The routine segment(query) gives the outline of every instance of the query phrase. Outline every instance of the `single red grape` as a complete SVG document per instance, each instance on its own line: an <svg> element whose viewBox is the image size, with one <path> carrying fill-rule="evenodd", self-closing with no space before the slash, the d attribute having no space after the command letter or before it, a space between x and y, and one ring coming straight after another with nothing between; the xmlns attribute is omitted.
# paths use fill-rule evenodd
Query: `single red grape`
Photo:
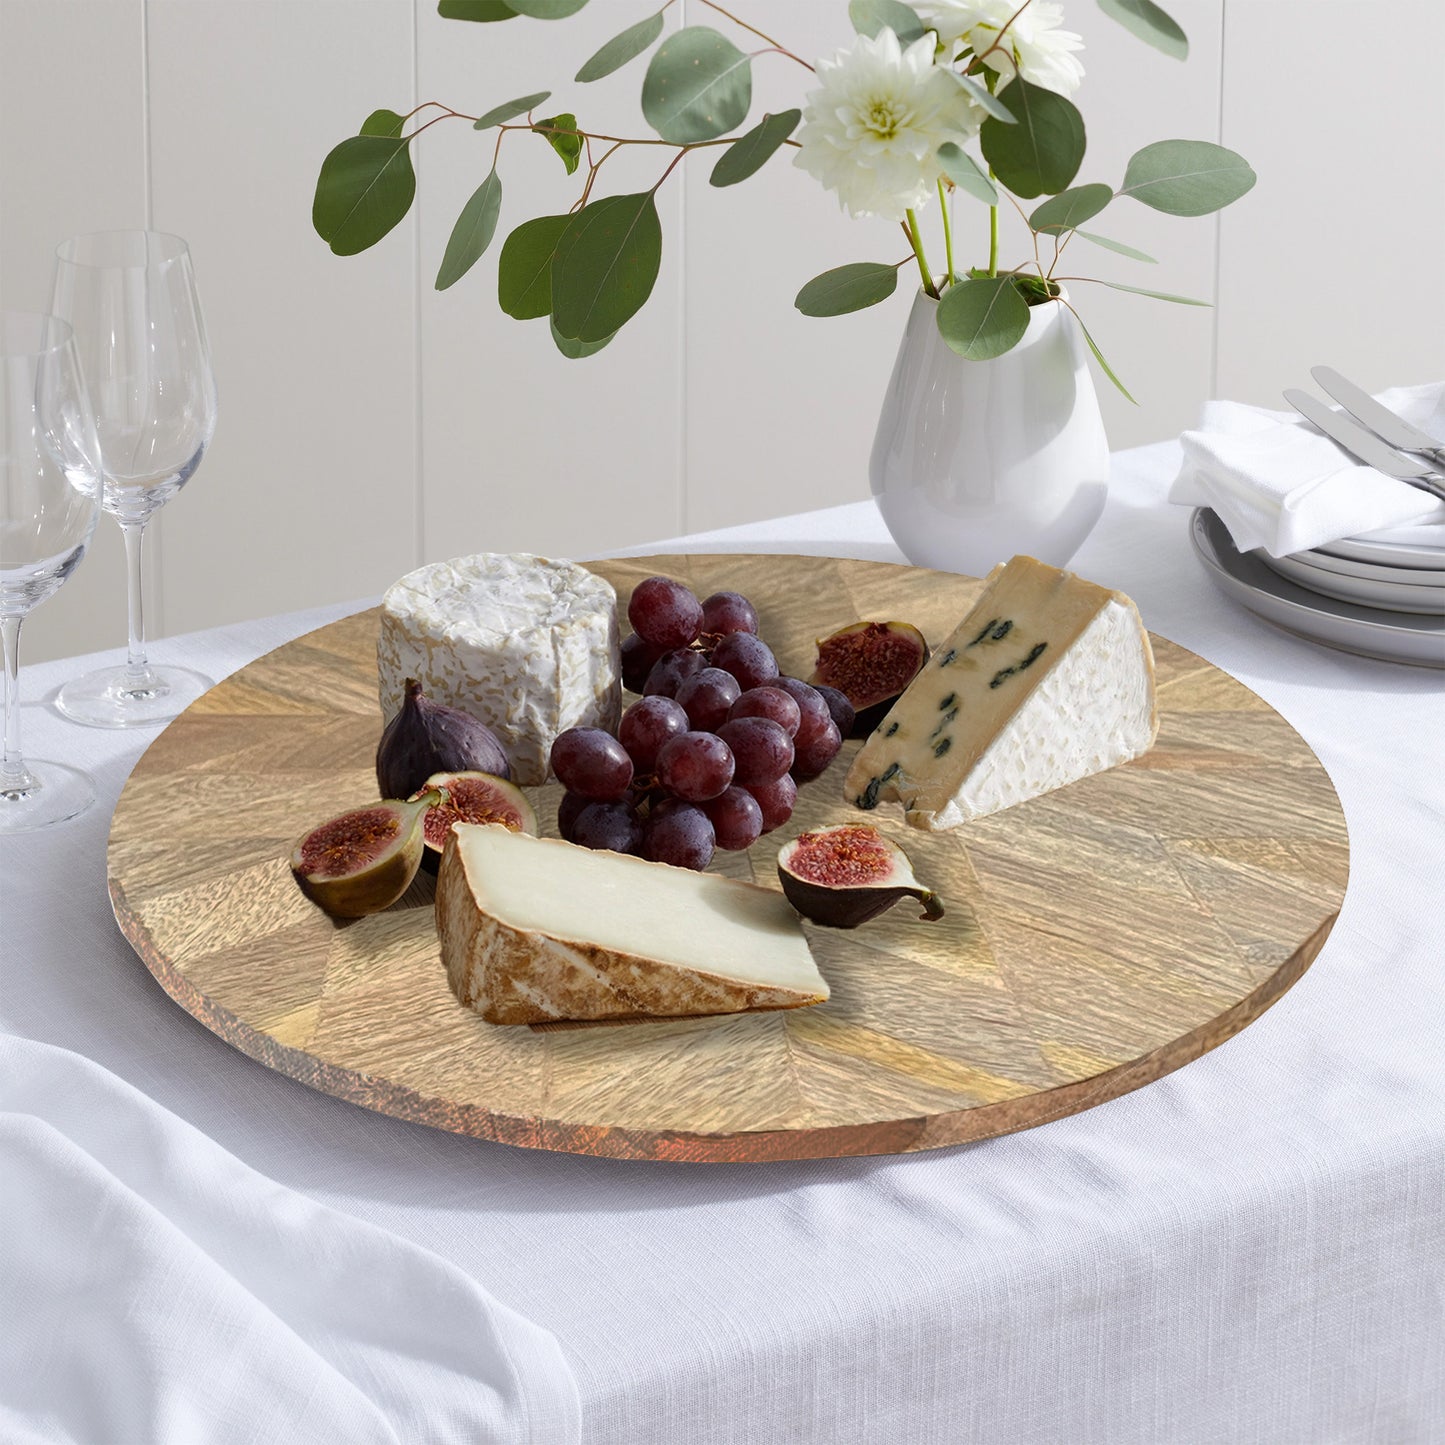
<svg viewBox="0 0 1445 1445"><path fill-rule="evenodd" d="M702 628L703 609L695 595L683 584L667 577L653 576L634 587L628 606L628 617L636 633L659 649L685 648L697 638Z"/></svg>
<svg viewBox="0 0 1445 1445"><path fill-rule="evenodd" d="M758 630L758 619L756 611L747 599L735 591L721 591L711 595L702 602L703 620L702 629L704 633L720 636L737 632L756 634Z"/></svg>
<svg viewBox="0 0 1445 1445"><path fill-rule="evenodd" d="M703 802L720 795L732 782L735 764L731 751L723 740L710 732L690 731L668 741L658 753L657 774L660 784L676 797L689 802Z"/></svg>
<svg viewBox="0 0 1445 1445"><path fill-rule="evenodd" d="M564 794L558 806L557 821L558 834L565 840L573 842L573 830L577 818L584 809L592 804L593 800L580 794L568 791Z"/></svg>
<svg viewBox="0 0 1445 1445"><path fill-rule="evenodd" d="M796 700L780 688L771 684L743 691L729 712L729 721L749 717L764 717L778 723L790 737L796 736L801 720L801 711Z"/></svg>
<svg viewBox="0 0 1445 1445"><path fill-rule="evenodd" d="M573 824L571 841L586 848L633 854L641 852L643 837L643 824L630 804L620 801L605 802L590 802L577 816Z"/></svg>
<svg viewBox="0 0 1445 1445"><path fill-rule="evenodd" d="M558 736L552 744L550 758L552 770L565 788L593 800L610 800L620 798L627 790L633 778L633 765L621 742L601 728L580 727L567 730Z"/></svg>
<svg viewBox="0 0 1445 1445"><path fill-rule="evenodd" d="M706 868L713 855L715 844L715 831L712 823L701 809L687 802L672 806L662 805L650 815L645 826L643 846L644 856L654 861L699 871Z"/></svg>
<svg viewBox="0 0 1445 1445"><path fill-rule="evenodd" d="M732 674L745 690L768 684L779 675L777 662L770 648L760 638L748 633L739 632L726 635L713 651L712 665Z"/></svg>
<svg viewBox="0 0 1445 1445"><path fill-rule="evenodd" d="M842 745L842 735L830 717L825 728L815 736L806 740L801 737L795 742L795 758L791 771L793 777L800 782L810 781L823 773L836 756Z"/></svg>
<svg viewBox="0 0 1445 1445"><path fill-rule="evenodd" d="M645 695L675 696L682 682L707 666L707 659L701 651L689 648L679 648L664 653L654 665L646 680L643 689Z"/></svg>
<svg viewBox="0 0 1445 1445"><path fill-rule="evenodd" d="M751 793L739 786L731 786L718 797L701 806L713 825L717 847L730 851L742 851L751 846L763 832L763 814L761 806Z"/></svg>
<svg viewBox="0 0 1445 1445"><path fill-rule="evenodd" d="M617 735L638 773L651 773L654 769L658 752L669 739L688 731L688 715L682 706L672 698L659 694L639 699L623 713Z"/></svg>
<svg viewBox="0 0 1445 1445"><path fill-rule="evenodd" d="M746 789L758 803L762 812L763 832L768 832L788 822L793 812L797 795L797 783L791 775L785 773L782 777L769 784L753 785Z"/></svg>
<svg viewBox="0 0 1445 1445"><path fill-rule="evenodd" d="M840 691L830 686L818 684L810 684L823 699L835 724L844 738L851 735L856 718L856 713L851 701Z"/></svg>
<svg viewBox="0 0 1445 1445"><path fill-rule="evenodd" d="M766 718L752 717L728 721L717 732L733 753L735 762L734 781L745 786L755 783L768 783L787 773L794 761L794 744L780 724Z"/></svg>
<svg viewBox="0 0 1445 1445"><path fill-rule="evenodd" d="M780 688L789 694L799 705L801 717L799 729L795 737L795 746L811 740L820 734L832 720L826 703L817 690L810 685L794 677L780 676L769 685Z"/></svg>
<svg viewBox="0 0 1445 1445"><path fill-rule="evenodd" d="M621 643L620 654L622 683L625 688L636 693L642 692L649 673L663 651L655 647L639 634L633 632Z"/></svg>
<svg viewBox="0 0 1445 1445"><path fill-rule="evenodd" d="M708 732L714 732L727 720L731 706L738 699L741 690L738 682L731 674L716 667L704 667L682 682L676 693L676 701L685 711L690 725L693 729Z"/></svg>

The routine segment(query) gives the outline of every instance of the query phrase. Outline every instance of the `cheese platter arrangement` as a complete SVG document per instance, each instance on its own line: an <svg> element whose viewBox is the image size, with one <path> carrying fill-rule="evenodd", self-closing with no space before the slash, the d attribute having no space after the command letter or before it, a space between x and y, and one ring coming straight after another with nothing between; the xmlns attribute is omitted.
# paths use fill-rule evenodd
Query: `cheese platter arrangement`
<svg viewBox="0 0 1445 1445"><path fill-rule="evenodd" d="M380 606L283 645L217 686L160 735L136 767L115 812L107 863L119 925L168 994L222 1037L272 1068L377 1111L516 1145L632 1158L734 1162L919 1150L993 1136L1089 1107L1176 1069L1248 1024L1298 979L1324 943L1341 901L1349 862L1343 819L1329 779L1302 739L1256 695L1194 655L1147 633L1127 596L1025 557L980 580L887 564L785 556L666 556L592 563L485 554L421 568L391 587Z"/></svg>

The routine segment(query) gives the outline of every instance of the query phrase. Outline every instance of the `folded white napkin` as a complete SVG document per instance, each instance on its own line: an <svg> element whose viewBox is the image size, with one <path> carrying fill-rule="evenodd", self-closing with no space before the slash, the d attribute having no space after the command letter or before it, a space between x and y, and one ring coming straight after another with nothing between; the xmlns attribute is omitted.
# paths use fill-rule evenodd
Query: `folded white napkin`
<svg viewBox="0 0 1445 1445"><path fill-rule="evenodd" d="M1241 550L1265 549L1273 556L1284 556L1342 538L1362 536L1445 548L1445 505L1425 492L1361 464L1351 464L1335 444L1299 416L1224 400L1205 404L1200 429L1181 434L1185 461L1169 495L1172 502L1210 507L1218 513ZM1403 418L1445 443L1445 382L1385 390L1376 399Z"/></svg>

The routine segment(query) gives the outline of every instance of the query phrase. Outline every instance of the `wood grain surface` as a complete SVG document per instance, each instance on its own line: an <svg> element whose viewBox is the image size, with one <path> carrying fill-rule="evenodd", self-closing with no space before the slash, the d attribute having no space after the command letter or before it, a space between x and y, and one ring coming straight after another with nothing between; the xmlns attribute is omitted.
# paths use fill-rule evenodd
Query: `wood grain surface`
<svg viewBox="0 0 1445 1445"><path fill-rule="evenodd" d="M107 860L112 903L123 931L170 997L241 1051L313 1087L384 1113L514 1145L621 1157L726 1162L903 1152L956 1144L1026 1128L1115 1097L1178 1068L1248 1025L1299 978L1326 940L1347 883L1345 821L1330 781L1304 740L1256 694L1191 653L1155 637L1162 731L1146 757L947 834L907 830L895 805L869 815L907 848L918 876L947 900L946 918L926 924L906 902L852 933L807 927L831 1000L796 1011L591 1027L506 1028L489 1025L454 1000L439 960L427 875L392 909L359 921L332 921L301 896L286 865L292 843L318 821L376 797L373 758L380 727L374 653L378 614L366 611L282 646L215 687L161 734L138 763L115 812ZM785 671L808 675L815 639L856 618L905 618L935 641L954 627L982 586L977 580L885 564L785 556L653 556L594 564L625 600L635 582L659 572L685 579L702 595L725 586L749 595ZM840 796L853 741L823 777L801 789L793 821L742 854L718 853L716 870L776 887L776 850L804 828L860 816ZM532 790L544 834L554 834L558 787Z"/></svg>

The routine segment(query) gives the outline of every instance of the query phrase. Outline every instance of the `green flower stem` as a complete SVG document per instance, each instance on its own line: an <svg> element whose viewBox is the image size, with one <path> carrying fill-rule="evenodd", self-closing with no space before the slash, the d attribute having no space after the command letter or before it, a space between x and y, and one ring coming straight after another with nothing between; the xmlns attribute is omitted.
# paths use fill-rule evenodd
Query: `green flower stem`
<svg viewBox="0 0 1445 1445"><path fill-rule="evenodd" d="M908 236L918 263L925 293L934 299L938 299L939 294L932 281L927 264L916 214L911 207L906 210L907 219L904 228Z"/></svg>
<svg viewBox="0 0 1445 1445"><path fill-rule="evenodd" d="M990 245L988 275L994 278L997 274L997 269L999 246L999 209L996 205L990 207ZM996 179L991 165L988 170L988 176L991 181Z"/></svg>
<svg viewBox="0 0 1445 1445"><path fill-rule="evenodd" d="M946 190L942 177L938 182L938 190L944 233L946 256L946 274L945 285L952 285L954 280L954 259L950 218Z"/></svg>

